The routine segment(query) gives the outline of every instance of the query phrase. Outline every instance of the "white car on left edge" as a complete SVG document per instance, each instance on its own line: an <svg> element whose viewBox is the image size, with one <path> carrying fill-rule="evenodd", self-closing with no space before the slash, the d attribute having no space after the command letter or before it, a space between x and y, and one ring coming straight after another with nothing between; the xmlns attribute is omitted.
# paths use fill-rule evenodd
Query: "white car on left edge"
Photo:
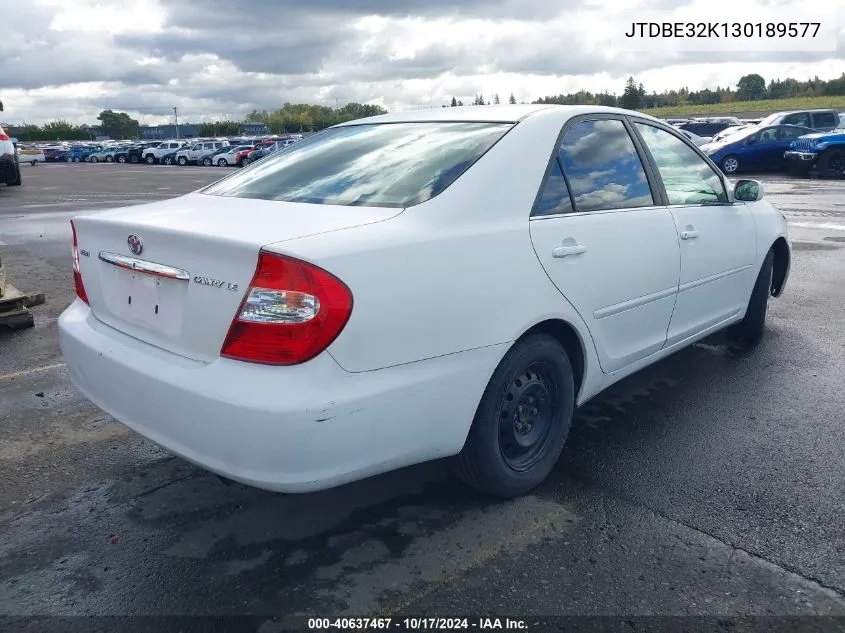
<svg viewBox="0 0 845 633"><path fill-rule="evenodd" d="M508 498L527 492L547 478L563 449L575 408L620 379L722 328L751 345L764 336L768 300L784 291L792 258L785 219L764 197L761 183L742 179L732 188L716 166L678 130L656 119L624 109L540 104L460 107L377 116L332 127L192 194L169 200L73 218L74 301L59 319L60 341L71 379L91 401L126 425L181 457L230 479L271 490L301 492L322 489L426 460L454 456L455 471L464 481L488 493Z"/></svg>

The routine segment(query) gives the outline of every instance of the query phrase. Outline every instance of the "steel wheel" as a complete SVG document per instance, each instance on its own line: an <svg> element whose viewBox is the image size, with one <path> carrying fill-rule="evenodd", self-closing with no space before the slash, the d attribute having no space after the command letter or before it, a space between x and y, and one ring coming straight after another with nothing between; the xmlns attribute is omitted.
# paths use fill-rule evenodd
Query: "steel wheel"
<svg viewBox="0 0 845 633"><path fill-rule="evenodd" d="M514 378L501 402L499 410L499 446L502 459L513 470L523 472L533 467L542 456L547 446L553 421L560 404L557 385L552 367L541 362L531 365Z"/></svg>

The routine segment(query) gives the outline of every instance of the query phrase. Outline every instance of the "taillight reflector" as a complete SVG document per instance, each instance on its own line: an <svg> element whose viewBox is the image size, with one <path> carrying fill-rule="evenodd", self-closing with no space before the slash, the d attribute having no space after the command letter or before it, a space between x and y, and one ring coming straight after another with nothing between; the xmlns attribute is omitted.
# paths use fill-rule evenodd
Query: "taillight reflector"
<svg viewBox="0 0 845 633"><path fill-rule="evenodd" d="M79 298L87 304L89 303L86 291L83 282L80 270L79 253L76 230L72 220L71 223L73 239L72 247L73 263L73 275L76 293Z"/></svg>
<svg viewBox="0 0 845 633"><path fill-rule="evenodd" d="M260 251L257 267L249 288L231 325L221 351L221 356L249 362L277 365L295 365L314 358L331 344L344 328L351 314L353 303L351 291L342 281L321 268L291 257Z"/></svg>

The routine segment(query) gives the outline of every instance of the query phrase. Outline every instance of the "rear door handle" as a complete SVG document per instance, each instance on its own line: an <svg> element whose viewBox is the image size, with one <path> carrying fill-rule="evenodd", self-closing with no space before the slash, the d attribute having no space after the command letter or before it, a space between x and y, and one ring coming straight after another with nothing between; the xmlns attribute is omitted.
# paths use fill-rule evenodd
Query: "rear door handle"
<svg viewBox="0 0 845 633"><path fill-rule="evenodd" d="M555 247L552 252L552 256L555 258L561 258L573 255L578 255L586 252L586 248L584 245L576 244L575 245L559 246Z"/></svg>
<svg viewBox="0 0 845 633"><path fill-rule="evenodd" d="M699 236L699 231L695 230L685 230L680 233L681 239L685 240L694 239Z"/></svg>

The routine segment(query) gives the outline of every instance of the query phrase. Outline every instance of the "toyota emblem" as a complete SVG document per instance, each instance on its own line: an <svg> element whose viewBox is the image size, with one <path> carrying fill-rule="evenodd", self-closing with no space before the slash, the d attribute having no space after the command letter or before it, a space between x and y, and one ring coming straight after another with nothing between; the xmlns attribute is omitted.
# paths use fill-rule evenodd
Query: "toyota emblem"
<svg viewBox="0 0 845 633"><path fill-rule="evenodd" d="M130 234L127 239L127 243L131 252L135 255L140 255L143 251L143 242L139 236L135 234Z"/></svg>

